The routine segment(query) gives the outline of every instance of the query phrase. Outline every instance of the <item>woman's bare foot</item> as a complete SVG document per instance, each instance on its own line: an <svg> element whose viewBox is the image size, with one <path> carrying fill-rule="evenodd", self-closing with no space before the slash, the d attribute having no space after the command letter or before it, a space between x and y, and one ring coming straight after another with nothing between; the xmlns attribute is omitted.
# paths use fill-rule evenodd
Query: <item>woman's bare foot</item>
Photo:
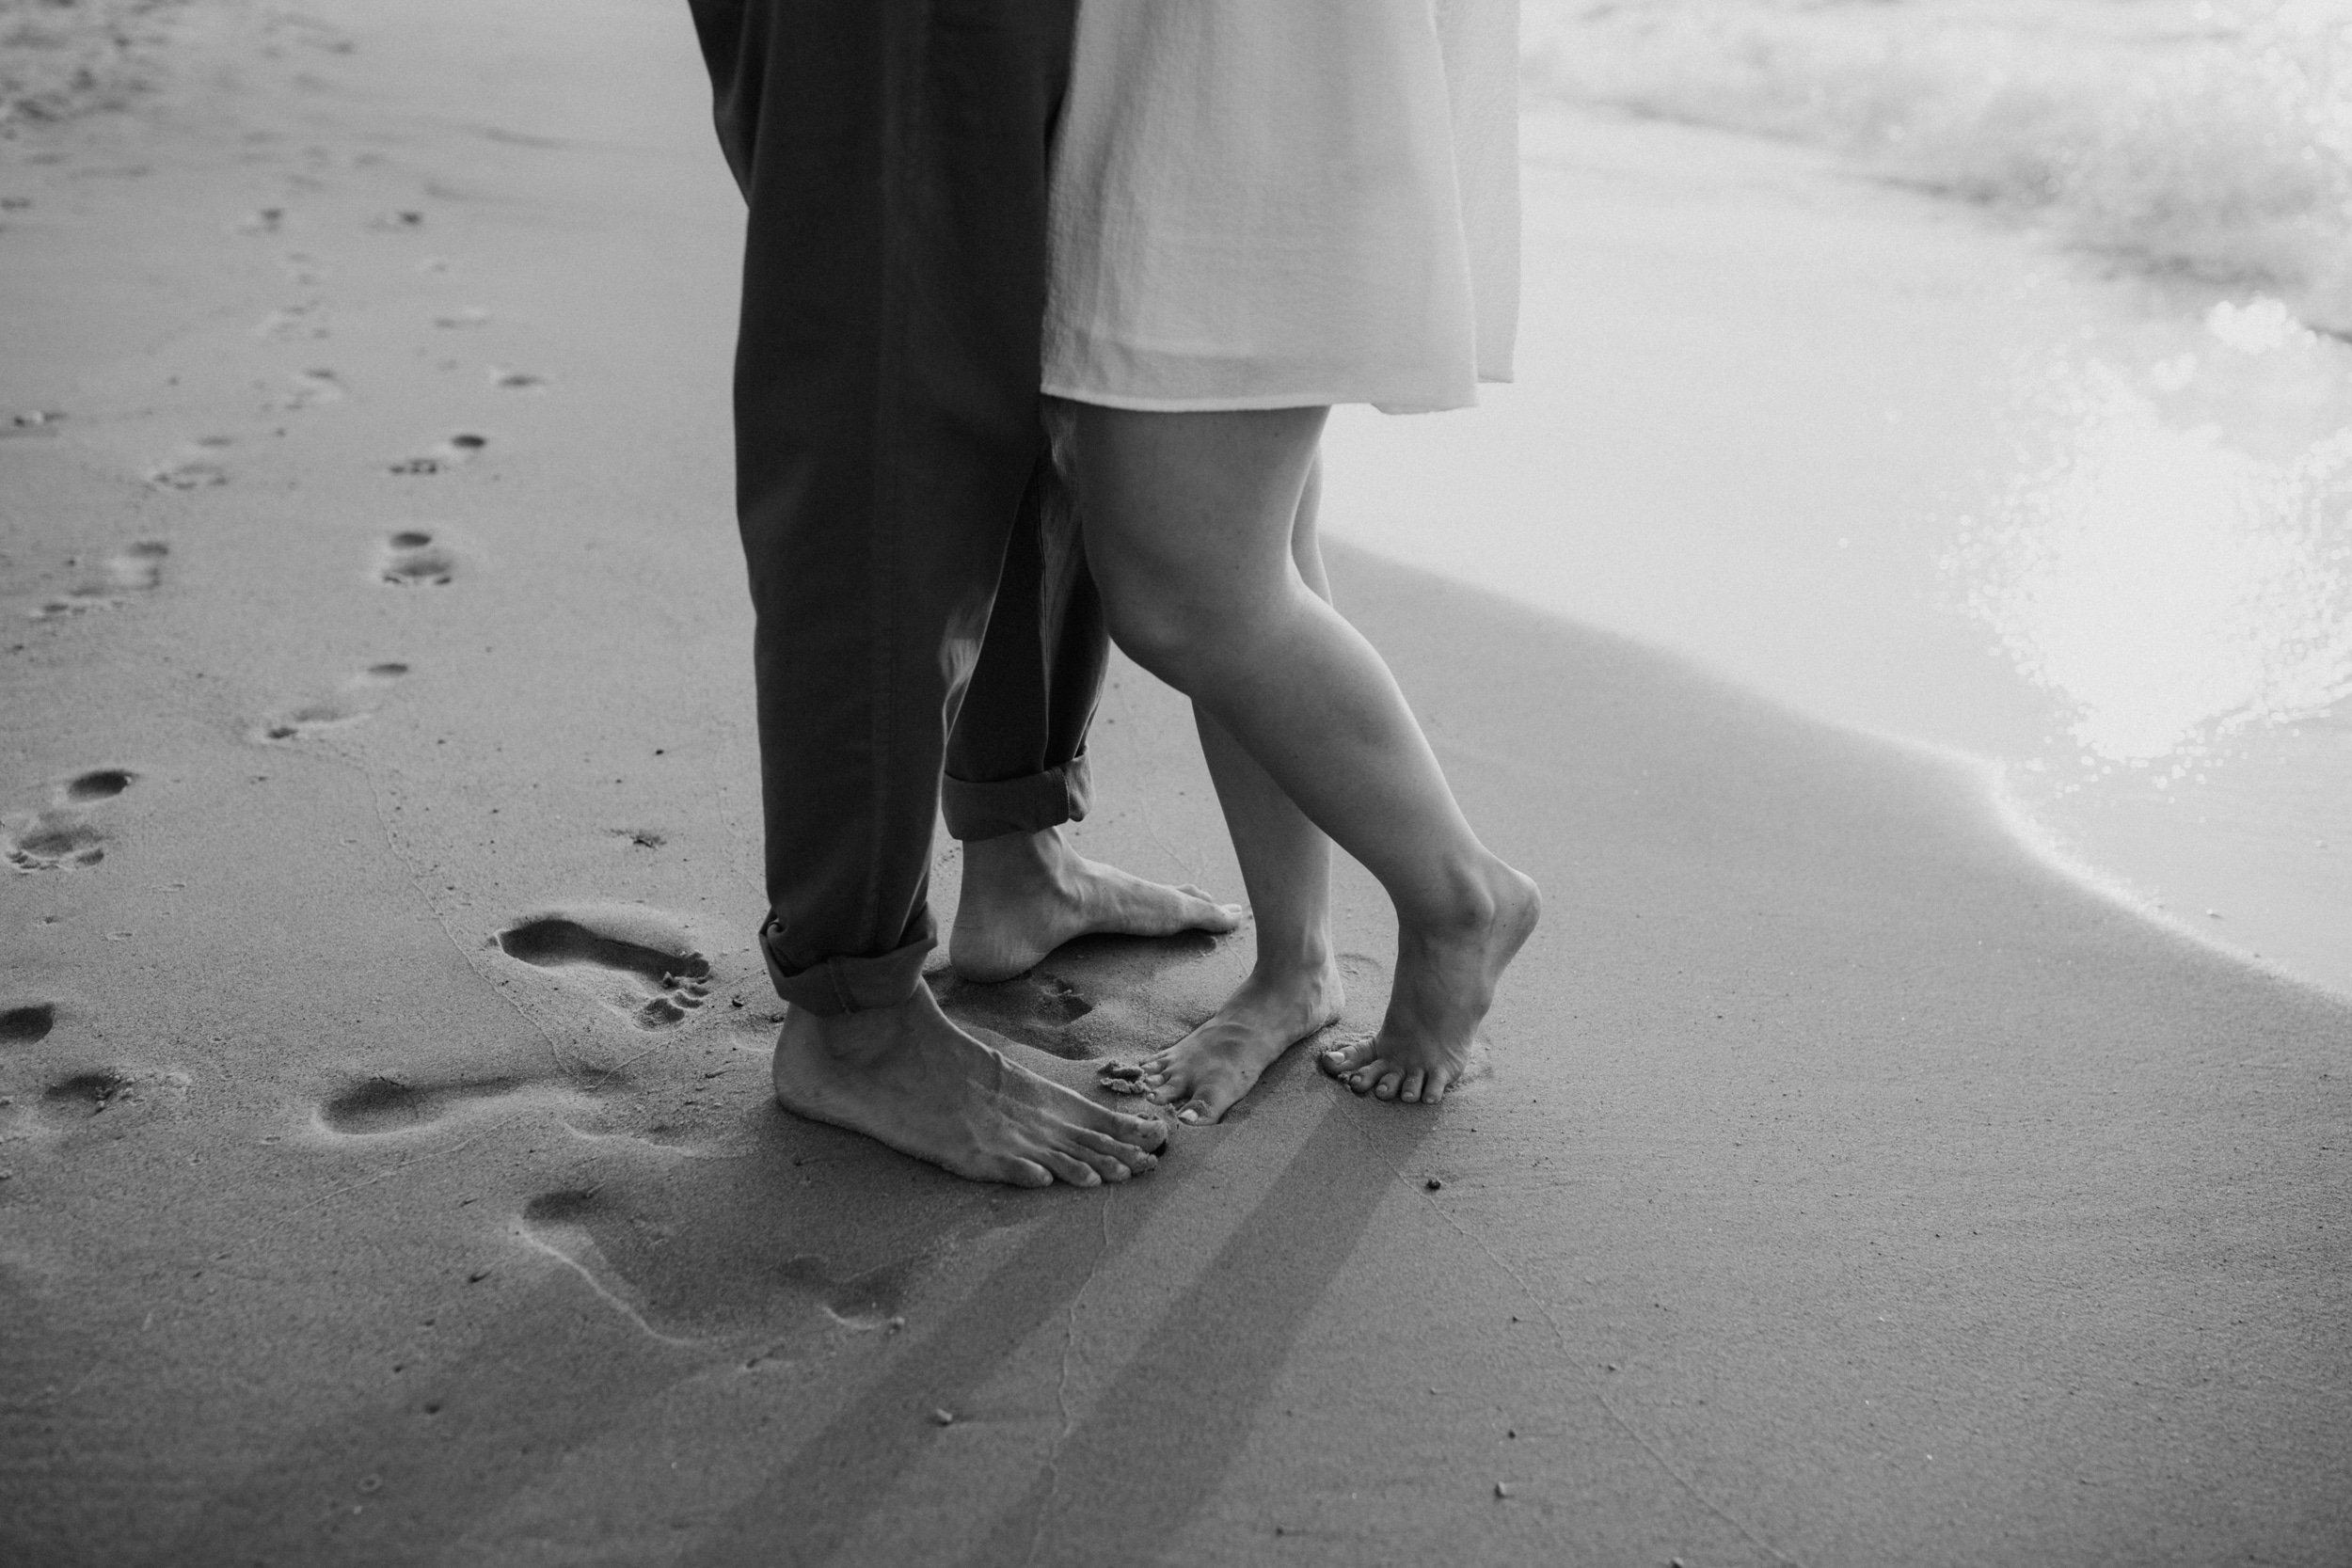
<svg viewBox="0 0 2352 1568"><path fill-rule="evenodd" d="M1077 854L1054 828L1036 834L1010 834L965 843L962 884L949 942L951 966L964 979L986 983L1005 980L1026 972L1060 944L1084 935L1111 934L1155 937L1196 928L1221 934L1237 929L1245 912L1239 906L1216 904L1201 889L1152 883Z"/></svg>
<svg viewBox="0 0 2352 1568"><path fill-rule="evenodd" d="M1377 1035L1324 1052L1318 1060L1326 1073L1344 1081L1357 1093L1409 1102L1436 1103L1463 1076L1500 975L1534 929L1540 915L1540 893L1533 880L1498 862L1487 884L1492 905L1475 921L1438 931L1400 929L1397 971L1387 1013Z"/></svg>
<svg viewBox="0 0 2352 1568"><path fill-rule="evenodd" d="M772 1070L778 1103L798 1115L848 1129L967 1179L1039 1187L1059 1180L1082 1187L1120 1180L1153 1168L1168 1132L1158 1118L1121 1115L1037 1075L960 1030L944 1016L928 988L918 987L913 998L897 1007L826 1017L791 1007L778 1037Z"/></svg>
<svg viewBox="0 0 2352 1568"><path fill-rule="evenodd" d="M1336 962L1327 958L1320 966L1290 970L1268 978L1256 972L1210 1018L1178 1042L1118 1075L1133 1074L1154 1103L1176 1106L1176 1119L1191 1125L1214 1123L1253 1088L1265 1069L1293 1046L1337 1020L1344 1004L1344 985Z"/></svg>

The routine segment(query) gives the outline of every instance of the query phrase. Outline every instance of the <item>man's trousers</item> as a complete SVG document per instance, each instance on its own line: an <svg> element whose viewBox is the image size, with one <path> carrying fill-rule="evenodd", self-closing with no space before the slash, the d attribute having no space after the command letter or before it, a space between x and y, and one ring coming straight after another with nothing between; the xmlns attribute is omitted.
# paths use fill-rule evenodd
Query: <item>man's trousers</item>
<svg viewBox="0 0 2352 1568"><path fill-rule="evenodd" d="M769 916L761 941L781 995L819 1014L892 1006L911 996L936 935L926 900L935 813L963 840L1049 828L1086 812L1085 741L1106 657L1103 617L1069 506L1047 460L1039 418L1048 150L1067 80L1075 0L692 0L694 22L714 85L720 143L750 207L735 388L739 515L754 602Z"/></svg>

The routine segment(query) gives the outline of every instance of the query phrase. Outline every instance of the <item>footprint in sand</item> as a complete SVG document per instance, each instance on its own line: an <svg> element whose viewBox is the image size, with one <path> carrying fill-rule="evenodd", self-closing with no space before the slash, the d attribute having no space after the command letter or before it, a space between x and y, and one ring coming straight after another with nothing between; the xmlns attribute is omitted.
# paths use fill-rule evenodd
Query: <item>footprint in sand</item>
<svg viewBox="0 0 2352 1568"><path fill-rule="evenodd" d="M161 584L168 546L152 540L135 542L108 557L94 578L41 603L31 613L35 619L51 620L119 606L132 597L153 590Z"/></svg>
<svg viewBox="0 0 2352 1568"><path fill-rule="evenodd" d="M0 1010L0 1045L24 1045L36 1043L47 1037L56 1023L56 1005L44 1002L12 1006Z"/></svg>
<svg viewBox="0 0 2352 1568"><path fill-rule="evenodd" d="M254 327L254 337L272 341L292 341L322 340L331 336L323 304L317 300L292 305L270 312Z"/></svg>
<svg viewBox="0 0 2352 1568"><path fill-rule="evenodd" d="M70 1075L44 1087L41 1098L43 1106L54 1117L85 1118L99 1115L118 1100L135 1092L135 1079L116 1069L101 1069Z"/></svg>
<svg viewBox="0 0 2352 1568"><path fill-rule="evenodd" d="M105 834L88 821L86 808L119 797L135 781L137 775L122 768L103 768L82 772L57 786L51 807L13 820L0 842L0 856L20 872L33 873L68 867L86 868L103 861Z"/></svg>
<svg viewBox="0 0 2352 1568"><path fill-rule="evenodd" d="M229 436L200 437L192 447L150 473L148 482L159 487L182 491L192 491L223 485L229 483L229 473L223 465L212 454L233 444Z"/></svg>
<svg viewBox="0 0 2352 1568"><path fill-rule="evenodd" d="M575 1268L600 1295L659 1337L675 1341L770 1335L795 1323L878 1332L898 1325L920 1260L898 1259L862 1269L813 1251L786 1254L758 1244L707 1245L724 1227L696 1232L684 1247L672 1244L676 1226L638 1211L626 1195L609 1184L548 1193L528 1202L517 1220L523 1238Z"/></svg>
<svg viewBox="0 0 2352 1568"><path fill-rule="evenodd" d="M345 400L347 393L336 373L331 370L321 368L295 372L290 379L291 388L274 400L272 406L280 411L297 411L337 404Z"/></svg>
<svg viewBox="0 0 2352 1568"><path fill-rule="evenodd" d="M346 680L336 692L272 714L249 730L248 737L262 743L287 743L357 724L369 718L388 689L409 673L409 665L396 661L375 663Z"/></svg>
<svg viewBox="0 0 2352 1568"><path fill-rule="evenodd" d="M65 801L72 804L84 804L114 798L123 793L138 776L126 769L116 767L89 770L75 776L61 786L60 792Z"/></svg>
<svg viewBox="0 0 2352 1568"><path fill-rule="evenodd" d="M961 1024L982 1028L1066 1059L1087 1059L1100 1053L1095 1043L1073 1037L1071 1026L1095 1010L1095 1003L1068 981L1040 969L1007 981L988 985L965 980L946 972L930 977L943 1010Z"/></svg>
<svg viewBox="0 0 2352 1568"><path fill-rule="evenodd" d="M712 967L674 925L648 910L611 909L592 911L548 911L520 921L490 939L501 951L523 963L584 978L604 1003L644 1029L668 1028L685 1021L703 1006Z"/></svg>
<svg viewBox="0 0 2352 1568"><path fill-rule="evenodd" d="M400 460L389 466L389 471L397 475L430 475L441 473L469 462L488 445L487 438L475 434L461 433L452 436L425 452Z"/></svg>
<svg viewBox="0 0 2352 1568"><path fill-rule="evenodd" d="M329 1130L348 1136L379 1136L429 1127L470 1106L484 1107L527 1096L569 1097L575 1093L559 1080L523 1075L499 1075L415 1081L393 1073L378 1073L351 1085L326 1099L319 1107L319 1121ZM626 1082L617 1072L600 1076L600 1086Z"/></svg>
<svg viewBox="0 0 2352 1568"><path fill-rule="evenodd" d="M85 1069L56 1079L42 1088L37 1109L42 1120L61 1129L81 1130L103 1117L111 1127L147 1119L155 1114L178 1109L184 1101L191 1082L183 1073L111 1067Z"/></svg>
<svg viewBox="0 0 2352 1568"><path fill-rule="evenodd" d="M391 533L378 548L374 574L379 581L395 586L444 586L453 581L458 564L454 551L428 530L407 529Z"/></svg>
<svg viewBox="0 0 2352 1568"><path fill-rule="evenodd" d="M35 873L66 867L87 868L104 860L104 834L72 812L52 810L35 814L0 836L0 853L19 872Z"/></svg>

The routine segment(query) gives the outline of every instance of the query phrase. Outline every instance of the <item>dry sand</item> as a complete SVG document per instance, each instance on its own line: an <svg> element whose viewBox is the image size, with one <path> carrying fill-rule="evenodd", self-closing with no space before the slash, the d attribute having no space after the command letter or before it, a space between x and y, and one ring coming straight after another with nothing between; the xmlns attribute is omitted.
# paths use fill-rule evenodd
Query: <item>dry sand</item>
<svg viewBox="0 0 2352 1568"><path fill-rule="evenodd" d="M743 594L730 533L724 397L735 228L682 8L647 0L407 5L221 3L185 11L165 85L129 109L18 137L0 178L0 408L61 414L3 439L8 873L0 976L0 1560L14 1563L1972 1563L2342 1562L2352 1557L2352 1216L2344 1176L2351 1011L2139 923L2020 853L1963 771L1793 717L1644 648L1343 551L1340 599L1391 657L1488 838L1548 886L1551 910L1497 1010L1495 1076L1433 1114L1356 1101L1294 1059L1221 1128L1183 1131L1160 1172L1125 1189L1030 1194L970 1186L768 1104ZM946 988L951 1009L1073 1081L1171 1037L1241 973L1247 941L1083 943L1002 988ZM1179 704L1122 666L1098 736L1103 807L1081 842L1141 872L1239 886ZM1375 888L1351 875L1342 892L1358 1018L1377 1016L1390 928Z"/></svg>

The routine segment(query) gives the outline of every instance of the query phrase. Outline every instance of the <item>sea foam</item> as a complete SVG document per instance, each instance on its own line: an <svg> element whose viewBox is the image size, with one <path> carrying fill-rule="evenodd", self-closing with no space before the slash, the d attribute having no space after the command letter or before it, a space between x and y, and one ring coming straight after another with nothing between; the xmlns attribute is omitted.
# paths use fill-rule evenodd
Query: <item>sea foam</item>
<svg viewBox="0 0 2352 1568"><path fill-rule="evenodd" d="M2342 0L2159 0L2127 6L2087 0L1652 0L1633 5L1526 0L1524 79L1528 93L1838 147L1880 177L2042 219L2073 244L2144 272L2272 293L2312 326L2352 335L2352 7Z"/></svg>

